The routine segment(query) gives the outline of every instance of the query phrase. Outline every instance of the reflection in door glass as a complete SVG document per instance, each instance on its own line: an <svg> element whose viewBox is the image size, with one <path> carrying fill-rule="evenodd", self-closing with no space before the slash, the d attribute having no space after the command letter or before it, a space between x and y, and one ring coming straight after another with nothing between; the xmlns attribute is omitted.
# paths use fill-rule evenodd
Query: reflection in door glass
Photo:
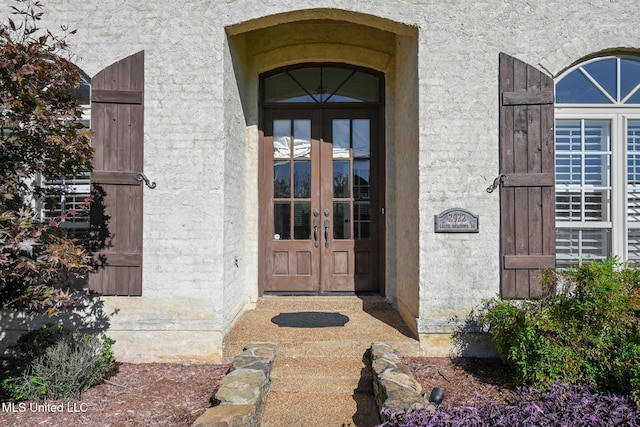
<svg viewBox="0 0 640 427"><path fill-rule="evenodd" d="M352 121L353 131L353 156L357 158L360 157L370 157L370 123L369 119L356 119Z"/></svg>
<svg viewBox="0 0 640 427"><path fill-rule="evenodd" d="M310 202L304 202L302 203L294 203L294 239L299 240L309 240L311 236L311 228L310 224L311 214L311 206Z"/></svg>
<svg viewBox="0 0 640 427"><path fill-rule="evenodd" d="M370 160L354 160L353 165L353 197L357 200L368 200L370 197Z"/></svg>
<svg viewBox="0 0 640 427"><path fill-rule="evenodd" d="M273 124L274 138L273 146L274 152L274 158L288 158L292 155L290 154L291 138L291 120L274 120Z"/></svg>
<svg viewBox="0 0 640 427"><path fill-rule="evenodd" d="M303 157L307 158L311 157L311 120L294 120L294 157L299 158Z"/></svg>
<svg viewBox="0 0 640 427"><path fill-rule="evenodd" d="M290 161L274 161L274 198L289 198L291 193L290 188Z"/></svg>
<svg viewBox="0 0 640 427"><path fill-rule="evenodd" d="M294 161L294 198L311 198L311 161Z"/></svg>
<svg viewBox="0 0 640 427"><path fill-rule="evenodd" d="M333 161L333 186L334 190L333 193L335 198L350 198L350 161L346 161Z"/></svg>
<svg viewBox="0 0 640 427"><path fill-rule="evenodd" d="M332 135L333 139L332 143L333 149L333 158L349 158L350 152L349 153L350 145L350 120L346 119L337 119L332 121Z"/></svg>
<svg viewBox="0 0 640 427"><path fill-rule="evenodd" d="M370 202L354 202L354 238L357 240L363 240L371 238L370 231Z"/></svg>
<svg viewBox="0 0 640 427"><path fill-rule="evenodd" d="M291 230L291 220L290 203L286 202L275 202L274 205L274 240L291 240L290 228Z"/></svg>
<svg viewBox="0 0 640 427"><path fill-rule="evenodd" d="M350 202L333 202L333 238L337 240L340 239L345 240L350 239Z"/></svg>

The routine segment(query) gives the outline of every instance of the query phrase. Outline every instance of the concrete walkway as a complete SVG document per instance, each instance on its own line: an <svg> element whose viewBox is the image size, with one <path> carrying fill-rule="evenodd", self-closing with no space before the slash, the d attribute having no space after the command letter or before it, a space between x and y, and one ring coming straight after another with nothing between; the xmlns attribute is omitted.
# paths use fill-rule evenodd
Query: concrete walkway
<svg viewBox="0 0 640 427"><path fill-rule="evenodd" d="M277 342L278 352L271 374L271 385L261 422L262 427L369 427L378 424L379 420L373 397L371 368L363 357L373 341L391 342L401 354L417 355L419 346L397 312L380 297L359 297L351 296L329 297L320 296L306 297L261 297L256 309L245 313L225 340L223 359L228 361L242 352L242 347L251 342Z"/></svg>

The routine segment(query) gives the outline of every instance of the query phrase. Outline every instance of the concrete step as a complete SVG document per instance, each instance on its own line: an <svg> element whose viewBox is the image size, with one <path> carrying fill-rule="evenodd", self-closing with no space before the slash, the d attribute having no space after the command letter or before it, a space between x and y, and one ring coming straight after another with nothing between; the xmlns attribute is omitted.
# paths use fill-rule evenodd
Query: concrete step
<svg viewBox="0 0 640 427"><path fill-rule="evenodd" d="M371 395L363 394L346 395L342 394L321 394L287 393L271 391L267 398L267 403L261 421L261 427L330 427L353 426L373 426L380 423L374 400Z"/></svg>
<svg viewBox="0 0 640 427"><path fill-rule="evenodd" d="M381 310L392 310L391 306L384 297L378 296L289 296L285 297L279 296L262 296L257 303L257 309L263 310L282 311L296 312L297 311L327 311L332 312L346 310L358 311Z"/></svg>
<svg viewBox="0 0 640 427"><path fill-rule="evenodd" d="M280 357L275 361L271 376L271 390L276 391L294 393L346 394L350 395L356 392L373 392L372 385L373 375L370 366L357 357Z"/></svg>
<svg viewBox="0 0 640 427"><path fill-rule="evenodd" d="M286 377L272 378L270 385L270 392L274 392L304 394L341 394L345 396L350 396L355 393L364 394L373 394L373 374L369 374L362 376L358 376L350 378L346 377L307 377L303 376L284 378Z"/></svg>

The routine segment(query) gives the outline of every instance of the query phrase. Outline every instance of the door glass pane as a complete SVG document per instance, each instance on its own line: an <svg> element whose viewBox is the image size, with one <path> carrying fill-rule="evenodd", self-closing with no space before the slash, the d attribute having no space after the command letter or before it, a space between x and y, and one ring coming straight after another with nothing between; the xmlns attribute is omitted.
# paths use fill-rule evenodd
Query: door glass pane
<svg viewBox="0 0 640 427"><path fill-rule="evenodd" d="M294 157L299 158L303 157L307 158L311 157L311 120L294 120Z"/></svg>
<svg viewBox="0 0 640 427"><path fill-rule="evenodd" d="M350 202L333 202L333 238L337 240L345 240L350 239Z"/></svg>
<svg viewBox="0 0 640 427"><path fill-rule="evenodd" d="M339 89L334 96L330 97L326 102L375 102L380 100L379 86L380 86L378 77L358 71L351 76Z"/></svg>
<svg viewBox="0 0 640 427"><path fill-rule="evenodd" d="M353 163L353 196L355 200L368 200L370 197L370 164L369 160L355 160Z"/></svg>
<svg viewBox="0 0 640 427"><path fill-rule="evenodd" d="M346 119L337 119L332 121L333 147L333 158L348 158L350 155L349 151L350 147L350 120Z"/></svg>
<svg viewBox="0 0 640 427"><path fill-rule="evenodd" d="M627 124L627 199L627 217L629 222L640 222L640 120L629 120ZM629 256L631 257L631 230L629 242L630 248L630 252Z"/></svg>
<svg viewBox="0 0 640 427"><path fill-rule="evenodd" d="M295 161L294 164L294 198L311 198L311 161Z"/></svg>
<svg viewBox="0 0 640 427"><path fill-rule="evenodd" d="M291 230L291 218L290 203L286 202L275 202L274 205L274 240L291 240L290 228Z"/></svg>
<svg viewBox="0 0 640 427"><path fill-rule="evenodd" d="M353 70L344 68L322 67L322 86L325 92L322 96L322 102L358 102L359 100L348 96L346 92L342 90L344 86L353 76L355 74Z"/></svg>
<svg viewBox="0 0 640 427"><path fill-rule="evenodd" d="M310 224L311 214L311 206L310 202L303 202L301 203L294 203L294 239L299 240L309 240L311 235L311 228Z"/></svg>
<svg viewBox="0 0 640 427"><path fill-rule="evenodd" d="M363 240L371 238L370 231L370 202L354 202L354 240Z"/></svg>
<svg viewBox="0 0 640 427"><path fill-rule="evenodd" d="M290 185L290 161L274 161L274 198L289 198L291 194Z"/></svg>
<svg viewBox="0 0 640 427"><path fill-rule="evenodd" d="M289 100L289 102L322 102L322 97L323 91L321 87L322 85L322 72L320 67L310 67L308 68L304 68L292 70L288 72L297 83L297 84L305 89L305 96L301 96L294 100Z"/></svg>
<svg viewBox="0 0 640 427"><path fill-rule="evenodd" d="M358 119L352 121L353 131L353 157L357 158L360 157L370 157L370 121L367 119Z"/></svg>
<svg viewBox="0 0 640 427"><path fill-rule="evenodd" d="M333 185L334 189L333 193L335 198L350 198L350 161L333 161Z"/></svg>
<svg viewBox="0 0 640 427"><path fill-rule="evenodd" d="M291 149L291 120L274 120L273 124L274 136L274 158L287 158L291 157L290 151Z"/></svg>

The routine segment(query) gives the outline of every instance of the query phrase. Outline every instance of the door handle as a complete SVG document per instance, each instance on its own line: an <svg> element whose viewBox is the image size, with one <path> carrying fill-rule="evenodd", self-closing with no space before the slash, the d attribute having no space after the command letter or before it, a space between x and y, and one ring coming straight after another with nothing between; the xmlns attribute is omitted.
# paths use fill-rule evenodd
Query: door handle
<svg viewBox="0 0 640 427"><path fill-rule="evenodd" d="M314 233L313 231L314 237L314 247L316 247L316 249L319 245L318 240L318 235L319 221L316 219L314 219Z"/></svg>
<svg viewBox="0 0 640 427"><path fill-rule="evenodd" d="M325 248L328 248L329 246L329 233L330 221L329 219L325 219L324 221L324 225L325 243Z"/></svg>

